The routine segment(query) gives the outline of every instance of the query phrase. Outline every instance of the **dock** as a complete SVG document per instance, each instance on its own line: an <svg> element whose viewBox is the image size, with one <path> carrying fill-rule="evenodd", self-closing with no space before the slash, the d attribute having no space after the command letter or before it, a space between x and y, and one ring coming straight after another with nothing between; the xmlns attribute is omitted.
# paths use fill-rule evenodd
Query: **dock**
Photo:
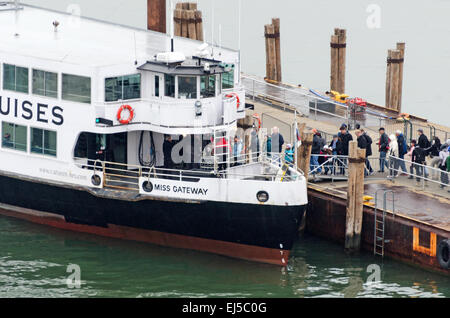
<svg viewBox="0 0 450 318"><path fill-rule="evenodd" d="M361 248L373 254L378 259L388 257L429 270L449 275L450 270L441 267L437 258L437 247L439 242L450 238L450 186L443 189L436 183L430 182L417 184L415 179L411 180L404 176L389 180L386 173L377 173L364 179L364 195L374 199L363 204L361 240ZM341 124L348 121L344 113L336 114L310 108L310 103L315 103L315 98L304 89L268 83L263 80L243 75L243 83L247 92L247 103L253 105L249 115L258 114L262 121L261 127L269 130L276 125L285 137L286 143L293 143L293 125L296 120L299 126L304 124L306 132L314 128L321 132L323 137L329 142L333 135L337 133ZM308 192L309 204L306 216L306 232L344 245L346 234L346 215L348 195L348 178L338 178L334 180L327 178L316 180L309 176ZM376 172L379 167L377 156L378 152L375 144L379 138L378 128L384 124L388 135L399 129L403 132L406 128L404 122L377 118L369 115L359 122L373 140L373 159L370 163ZM438 127L430 131L439 135L442 140L450 136L450 128L430 123L419 118L410 121L415 129L421 128L429 132L431 127ZM383 224L378 224L377 220L384 219ZM354 131L350 131L356 141ZM417 138L413 135L407 138ZM378 237L382 231L382 238Z"/></svg>

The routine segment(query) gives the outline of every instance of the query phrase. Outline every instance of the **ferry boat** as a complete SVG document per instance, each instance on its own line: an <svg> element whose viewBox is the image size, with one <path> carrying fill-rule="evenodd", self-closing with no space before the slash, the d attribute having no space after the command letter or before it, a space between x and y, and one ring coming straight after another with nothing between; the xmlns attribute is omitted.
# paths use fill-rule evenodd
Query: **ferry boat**
<svg viewBox="0 0 450 318"><path fill-rule="evenodd" d="M240 79L240 57L238 51L216 47L196 41L71 15L27 5L4 4L0 5L0 113L2 141L0 151L0 214L63 229L178 248L197 250L241 259L286 266L307 202L306 179L296 167L288 167L269 154L261 154L249 161L246 156L241 164L234 163L230 151L239 120L245 118L246 110L245 92Z"/></svg>

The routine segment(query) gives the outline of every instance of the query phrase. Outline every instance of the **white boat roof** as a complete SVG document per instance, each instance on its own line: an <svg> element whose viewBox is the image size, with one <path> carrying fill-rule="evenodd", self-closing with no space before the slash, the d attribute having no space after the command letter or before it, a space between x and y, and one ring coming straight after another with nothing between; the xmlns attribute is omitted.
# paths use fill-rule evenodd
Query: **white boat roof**
<svg viewBox="0 0 450 318"><path fill-rule="evenodd" d="M0 52L77 65L92 67L98 67L128 64L137 60L141 63L151 59L157 53L170 51L170 36L162 33L135 28L84 17L76 17L69 14L28 5L21 4L22 10L6 10L7 6L0 7ZM201 42L184 38L174 37L174 50L182 52L187 56L195 55ZM214 58L229 63L238 63L238 52L230 49L214 47ZM57 20L59 24L55 33L53 24Z"/></svg>

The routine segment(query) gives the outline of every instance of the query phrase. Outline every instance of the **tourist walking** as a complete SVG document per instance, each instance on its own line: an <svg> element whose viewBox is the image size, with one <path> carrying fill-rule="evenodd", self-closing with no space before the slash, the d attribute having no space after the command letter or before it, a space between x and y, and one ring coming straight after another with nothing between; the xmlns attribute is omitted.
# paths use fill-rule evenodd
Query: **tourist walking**
<svg viewBox="0 0 450 318"><path fill-rule="evenodd" d="M390 168L386 160L387 155L389 148L389 138L385 132L385 130L383 127L379 129L380 138L378 143L380 156L380 169L378 172L384 173L384 167Z"/></svg>
<svg viewBox="0 0 450 318"><path fill-rule="evenodd" d="M404 157L407 152L407 145L404 136L400 130L398 130L396 131L396 135L398 146L399 156L400 160L399 163L404 175L407 173L406 164L404 160Z"/></svg>
<svg viewBox="0 0 450 318"><path fill-rule="evenodd" d="M390 139L388 155L389 167L389 174L388 178L393 178L397 177L399 166L399 154L398 143L395 135L392 134L389 138Z"/></svg>

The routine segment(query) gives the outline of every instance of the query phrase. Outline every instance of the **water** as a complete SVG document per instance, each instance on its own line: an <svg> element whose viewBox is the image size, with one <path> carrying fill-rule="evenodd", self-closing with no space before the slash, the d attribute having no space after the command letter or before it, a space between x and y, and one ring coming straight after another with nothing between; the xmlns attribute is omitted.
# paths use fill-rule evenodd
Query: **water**
<svg viewBox="0 0 450 318"><path fill-rule="evenodd" d="M241 50L244 73L265 76L264 24L270 23L272 17L279 17L281 21L281 37L283 81L293 84L298 84L324 91L329 89L330 63L330 37L335 27L346 27L348 35L346 89L351 96L358 96L379 104L384 105L387 50L395 48L396 42L406 41L403 99L403 111L427 118L440 124L449 125L450 111L450 99L447 88L450 71L450 42L446 40L450 29L450 21L448 17L450 10L450 1L446 0L342 0L338 1L328 0L242 0ZM64 11L74 9L73 3L78 4L81 15L146 29L146 0L27 0L23 2ZM206 39L228 47L238 49L239 22L238 7L239 0L197 0L204 16ZM379 28L369 28L367 21L371 14L369 5L376 5L379 10ZM212 25L214 19L214 38Z"/></svg>
<svg viewBox="0 0 450 318"><path fill-rule="evenodd" d="M386 259L382 265L380 259L368 254L352 257L345 254L341 246L309 236L297 243L287 269L267 265L232 259L216 255L191 251L159 247L151 245L105 238L55 229L1 216L0 223L0 297L450 297L450 279L443 276L425 271ZM66 271L69 264L78 264L81 270L81 288L69 289L65 281L69 275ZM369 274L366 270L371 263L381 265L381 282L366 284Z"/></svg>

